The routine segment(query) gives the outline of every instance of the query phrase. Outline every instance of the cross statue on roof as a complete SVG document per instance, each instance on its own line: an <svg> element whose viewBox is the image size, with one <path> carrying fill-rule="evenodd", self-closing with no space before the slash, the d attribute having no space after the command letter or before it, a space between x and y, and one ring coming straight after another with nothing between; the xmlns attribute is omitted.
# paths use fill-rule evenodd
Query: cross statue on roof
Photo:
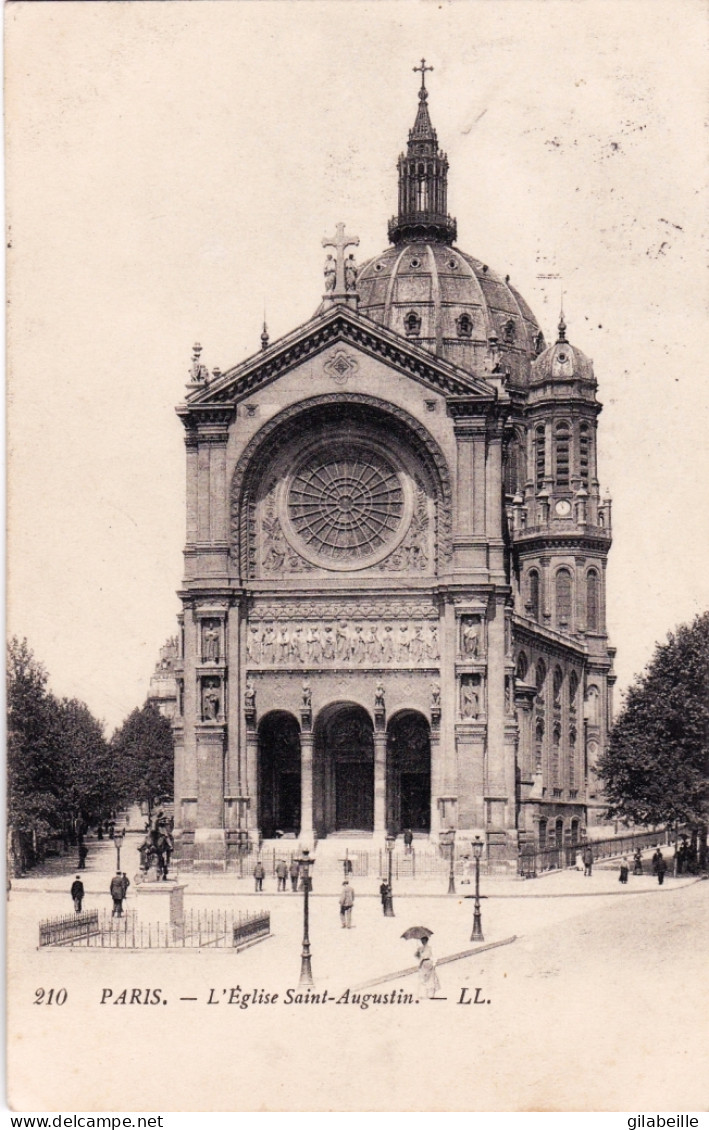
<svg viewBox="0 0 709 1130"><path fill-rule="evenodd" d="M425 73L428 71L433 71L434 67L432 66L426 66L424 57L421 60L421 65L413 68L413 72L421 72L422 79L421 86L421 90L425 92Z"/></svg>
<svg viewBox="0 0 709 1130"><path fill-rule="evenodd" d="M347 297L348 289L346 285L345 264L345 251L349 246L359 246L359 237L345 235L345 223L338 222L336 226L336 233L334 237L324 237L321 244L325 248L333 247L336 253L335 270L335 281L334 286L326 296L335 300Z"/></svg>

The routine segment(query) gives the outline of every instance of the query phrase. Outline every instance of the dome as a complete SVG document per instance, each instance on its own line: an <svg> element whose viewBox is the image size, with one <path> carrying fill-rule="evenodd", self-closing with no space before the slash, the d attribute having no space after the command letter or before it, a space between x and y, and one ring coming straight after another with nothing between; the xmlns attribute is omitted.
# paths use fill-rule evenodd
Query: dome
<svg viewBox="0 0 709 1130"><path fill-rule="evenodd" d="M511 383L526 386L529 379L530 363L545 343L535 317L519 293L501 276L484 264L458 249L440 242L420 241L391 247L364 264L358 274L359 312L467 371L482 375L498 361L502 372L509 370ZM498 347L497 357L492 357L491 344Z"/></svg>
<svg viewBox="0 0 709 1130"><path fill-rule="evenodd" d="M536 385L550 381L584 380L596 385L592 360L576 347L571 345L566 339L566 325L562 315L559 325L559 336L557 342L545 349L532 364L530 384Z"/></svg>

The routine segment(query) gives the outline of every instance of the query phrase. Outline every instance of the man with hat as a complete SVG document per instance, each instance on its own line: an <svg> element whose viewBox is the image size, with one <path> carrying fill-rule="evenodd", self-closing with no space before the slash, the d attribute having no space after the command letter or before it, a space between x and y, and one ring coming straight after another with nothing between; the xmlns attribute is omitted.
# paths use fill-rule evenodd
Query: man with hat
<svg viewBox="0 0 709 1130"><path fill-rule="evenodd" d="M340 908L341 928L351 928L352 910L356 894L346 878L343 882L339 902Z"/></svg>

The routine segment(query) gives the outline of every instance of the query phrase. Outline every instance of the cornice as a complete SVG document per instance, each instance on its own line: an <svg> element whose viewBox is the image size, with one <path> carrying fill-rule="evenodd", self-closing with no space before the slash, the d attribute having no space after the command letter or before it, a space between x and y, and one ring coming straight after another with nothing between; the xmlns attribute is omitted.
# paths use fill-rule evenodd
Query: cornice
<svg viewBox="0 0 709 1130"><path fill-rule="evenodd" d="M497 399L497 391L483 380L472 376L365 317L343 307L336 307L301 327L269 348L227 372L207 386L196 389L177 410L181 418L226 404L230 405L276 379L294 366L316 355L336 341L346 341L372 356L384 360L434 390L447 396L463 397L480 405L493 405Z"/></svg>

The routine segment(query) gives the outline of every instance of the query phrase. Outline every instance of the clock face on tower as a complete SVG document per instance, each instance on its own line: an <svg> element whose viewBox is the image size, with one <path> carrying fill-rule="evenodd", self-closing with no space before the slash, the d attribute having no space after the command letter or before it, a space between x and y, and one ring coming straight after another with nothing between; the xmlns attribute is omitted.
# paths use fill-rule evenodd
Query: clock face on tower
<svg viewBox="0 0 709 1130"><path fill-rule="evenodd" d="M568 500L562 499L557 502L555 508L556 514L561 517L568 517L571 512L571 505Z"/></svg>

